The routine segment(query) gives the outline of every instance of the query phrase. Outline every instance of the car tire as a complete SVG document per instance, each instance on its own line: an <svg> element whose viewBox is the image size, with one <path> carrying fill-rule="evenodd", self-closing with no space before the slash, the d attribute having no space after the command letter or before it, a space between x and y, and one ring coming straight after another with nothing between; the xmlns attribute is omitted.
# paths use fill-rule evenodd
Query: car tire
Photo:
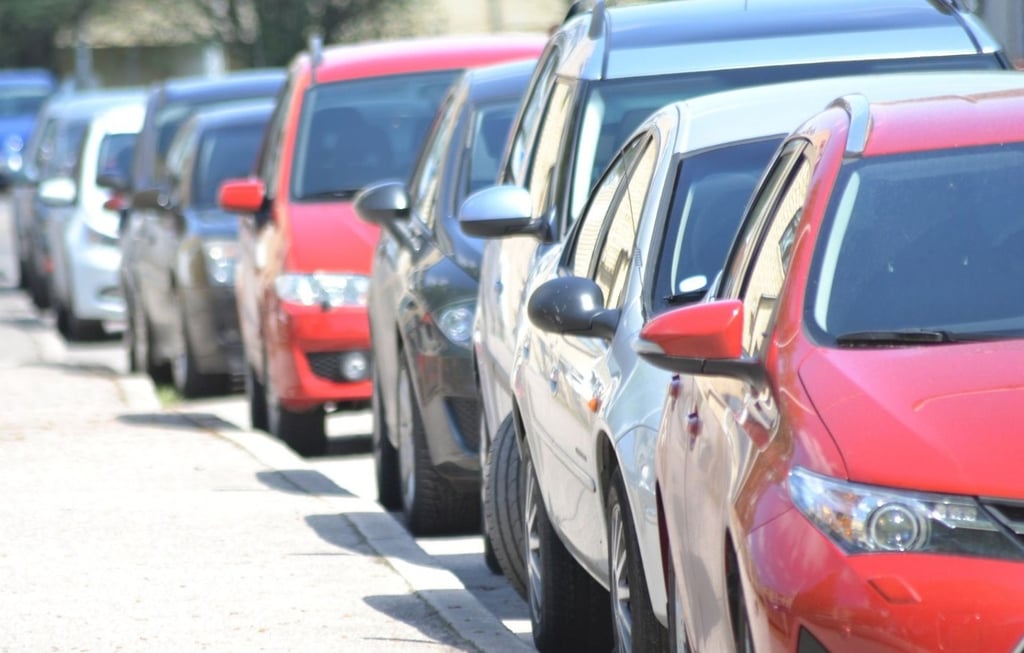
<svg viewBox="0 0 1024 653"><path fill-rule="evenodd" d="M69 303L55 297L54 303L57 331L69 342L80 342L102 340L106 335L101 321L82 319L78 318Z"/></svg>
<svg viewBox="0 0 1024 653"><path fill-rule="evenodd" d="M402 499L402 508L407 528L416 536L461 533L479 531L482 512L478 492L459 492L433 467L426 439L426 435L408 366L405 361L403 352L399 352L399 370L397 382L398 430L398 452Z"/></svg>
<svg viewBox="0 0 1024 653"><path fill-rule="evenodd" d="M621 469L615 468L606 497L606 514L608 553L608 575L610 586L610 607L612 612L616 651L620 653L665 651L668 644L668 631L658 620L654 613L643 567L632 511L629 504Z"/></svg>
<svg viewBox="0 0 1024 653"><path fill-rule="evenodd" d="M613 640L608 592L581 567L565 547L549 520L540 491L539 485L528 449L524 447L522 466L524 501L524 553L527 563L528 601L534 644L540 653L560 653L566 651L610 651Z"/></svg>
<svg viewBox="0 0 1024 653"><path fill-rule="evenodd" d="M305 457L322 455L326 453L327 442L324 407L320 406L310 411L299 412L290 410L281 405L277 398L269 372L264 385L264 393L267 410L269 431L298 454Z"/></svg>
<svg viewBox="0 0 1024 653"><path fill-rule="evenodd" d="M49 289L46 279L39 274L33 273L31 277L29 291L30 297L33 304L37 309L43 310L51 308L51 301Z"/></svg>
<svg viewBox="0 0 1024 653"><path fill-rule="evenodd" d="M194 355L194 350L187 326L187 316L182 314L181 350L176 356L171 366L172 380L177 391L183 398L190 399L225 393L230 383L230 377L226 374L214 374L204 373L199 370Z"/></svg>
<svg viewBox="0 0 1024 653"><path fill-rule="evenodd" d="M677 579L671 557L666 555L666 575L668 594L668 620L669 624L668 631L668 641L669 645L667 650L671 653L692 653L683 621L684 612L683 599L677 589Z"/></svg>
<svg viewBox="0 0 1024 653"><path fill-rule="evenodd" d="M733 636L735 653L754 653L754 648L749 615L739 574L739 566L734 553L731 548L726 570L726 582L729 589L729 614Z"/></svg>
<svg viewBox="0 0 1024 653"><path fill-rule="evenodd" d="M390 511L402 510L402 490L398 456L398 452L389 439L389 434L380 382L375 372L372 383L372 403L373 420L372 443L378 500L382 507Z"/></svg>
<svg viewBox="0 0 1024 653"><path fill-rule="evenodd" d="M527 585L526 574L522 495L520 480L521 462L512 418L510 414L501 424L490 447L483 477L484 527L486 540L490 542L494 556L501 571L518 594L525 599Z"/></svg>
<svg viewBox="0 0 1024 653"><path fill-rule="evenodd" d="M262 384L258 379L256 373L252 366L247 364L244 382L244 388L249 410L249 416L251 429L256 430L269 431L268 415L265 392Z"/></svg>
<svg viewBox="0 0 1024 653"><path fill-rule="evenodd" d="M125 310L125 329L122 336L122 341L125 347L128 369L130 373L138 373L144 371L144 359L140 350L137 323L137 313L134 308L134 303L126 293Z"/></svg>

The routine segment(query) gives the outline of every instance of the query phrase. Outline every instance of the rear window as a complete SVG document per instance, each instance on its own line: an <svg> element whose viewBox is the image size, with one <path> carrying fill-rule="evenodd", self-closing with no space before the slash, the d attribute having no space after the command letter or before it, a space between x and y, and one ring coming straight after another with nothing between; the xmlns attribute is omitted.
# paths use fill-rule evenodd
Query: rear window
<svg viewBox="0 0 1024 653"><path fill-rule="evenodd" d="M2 84L0 88L0 118L12 118L34 116L39 110L52 91L50 86L43 84L28 84L24 85Z"/></svg>
<svg viewBox="0 0 1024 653"><path fill-rule="evenodd" d="M309 90L303 103L296 144L291 192L294 199L317 200L347 198L369 183L384 179L407 179L445 93L460 72L454 70L353 80L315 86Z"/></svg>
<svg viewBox="0 0 1024 653"><path fill-rule="evenodd" d="M198 150L193 177L192 205L196 208L211 208L216 206L217 194L222 182L229 179L247 176L254 168L256 155L260 147L264 131L264 124L238 125L209 131L202 137Z"/></svg>
<svg viewBox="0 0 1024 653"><path fill-rule="evenodd" d="M123 134L109 134L102 139L99 147L97 167L97 176L110 176L115 177L125 182L130 178L132 159L137 138L137 134L131 133Z"/></svg>

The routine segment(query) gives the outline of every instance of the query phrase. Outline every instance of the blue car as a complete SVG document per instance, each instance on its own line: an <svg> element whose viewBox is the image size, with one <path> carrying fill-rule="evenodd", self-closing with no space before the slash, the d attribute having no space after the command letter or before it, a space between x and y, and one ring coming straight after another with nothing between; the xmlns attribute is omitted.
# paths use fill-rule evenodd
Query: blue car
<svg viewBox="0 0 1024 653"><path fill-rule="evenodd" d="M0 189L6 189L10 184L12 175L16 174L21 170L23 163L23 151L34 127L37 113L44 102L56 90L56 80L48 71L37 69L0 70Z"/></svg>

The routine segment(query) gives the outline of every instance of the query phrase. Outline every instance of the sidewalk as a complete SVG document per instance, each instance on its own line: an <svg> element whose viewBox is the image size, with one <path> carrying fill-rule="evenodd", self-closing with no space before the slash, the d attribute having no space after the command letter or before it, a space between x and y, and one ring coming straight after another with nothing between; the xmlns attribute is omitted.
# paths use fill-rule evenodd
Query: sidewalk
<svg viewBox="0 0 1024 653"><path fill-rule="evenodd" d="M529 650L446 571L437 567L398 523L375 503L344 491L272 438L214 423L195 423L184 416L161 410L149 381L139 376L121 376L99 367L68 366L60 357L60 342L50 330L41 327L19 293L0 289L0 450L0 615L0 651L425 651L503 652Z"/></svg>

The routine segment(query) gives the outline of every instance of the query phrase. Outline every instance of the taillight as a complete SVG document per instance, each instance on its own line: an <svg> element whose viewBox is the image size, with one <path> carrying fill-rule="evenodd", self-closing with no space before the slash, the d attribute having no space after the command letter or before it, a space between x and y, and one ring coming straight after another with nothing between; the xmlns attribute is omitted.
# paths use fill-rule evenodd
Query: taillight
<svg viewBox="0 0 1024 653"><path fill-rule="evenodd" d="M126 202L124 198L120 193L114 192L103 204L104 209L117 212L124 210L126 207Z"/></svg>

